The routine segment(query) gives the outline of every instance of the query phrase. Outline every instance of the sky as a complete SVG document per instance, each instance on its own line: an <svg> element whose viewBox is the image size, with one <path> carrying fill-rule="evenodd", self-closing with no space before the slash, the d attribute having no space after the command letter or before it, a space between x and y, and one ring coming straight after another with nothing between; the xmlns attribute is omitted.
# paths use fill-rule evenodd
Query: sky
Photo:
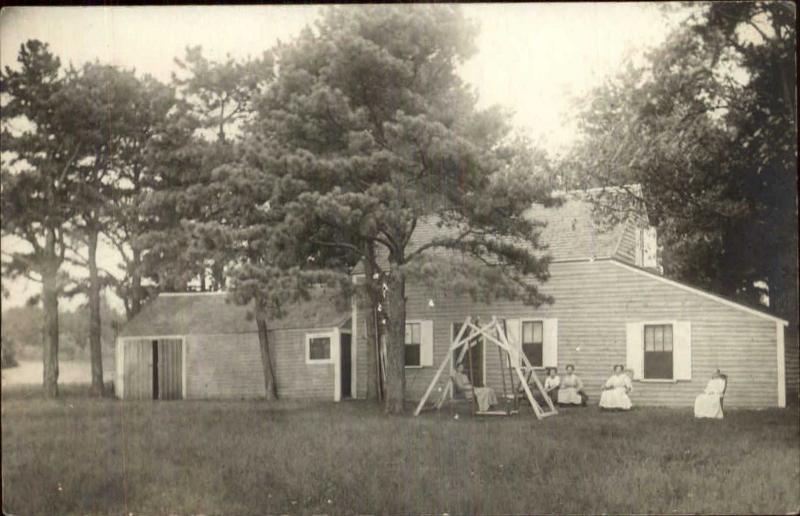
<svg viewBox="0 0 800 516"><path fill-rule="evenodd" d="M556 157L565 151L576 136L575 102L618 70L627 56L636 55L661 43L682 17L679 13L666 14L654 3L610 3L471 4L463 6L466 15L480 23L477 54L460 68L461 77L476 88L482 108L496 103L512 110L514 126ZM279 41L289 41L305 26L314 22L319 13L319 6L271 6L79 7L5 7L0 13L0 65L15 67L18 50L23 41L34 38L49 43L52 52L66 65L97 60L149 74L167 82L175 69L174 58L183 56L186 47L200 45L209 59L256 57ZM3 300L3 307L22 304L39 286L19 280L4 283L12 297ZM110 269L115 263L111 250L104 250L101 258ZM4 238L2 246L12 245Z"/></svg>

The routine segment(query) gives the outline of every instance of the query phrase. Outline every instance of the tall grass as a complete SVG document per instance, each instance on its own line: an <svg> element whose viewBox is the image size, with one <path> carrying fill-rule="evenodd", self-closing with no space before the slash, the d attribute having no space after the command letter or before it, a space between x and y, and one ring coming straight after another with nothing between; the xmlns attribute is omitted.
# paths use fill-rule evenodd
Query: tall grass
<svg viewBox="0 0 800 516"><path fill-rule="evenodd" d="M601 413L595 408L565 410L556 417L539 422L531 415L477 419L451 408L417 417L384 417L379 409L365 402L324 403L276 402L120 402L113 400L90 400L70 392L60 401L43 401L29 391L4 389L2 408L3 510L16 514L126 514L403 513L626 513L630 512L783 513L800 510L800 437L796 410L729 411L723 421L695 421L687 410L639 409L626 414Z"/></svg>

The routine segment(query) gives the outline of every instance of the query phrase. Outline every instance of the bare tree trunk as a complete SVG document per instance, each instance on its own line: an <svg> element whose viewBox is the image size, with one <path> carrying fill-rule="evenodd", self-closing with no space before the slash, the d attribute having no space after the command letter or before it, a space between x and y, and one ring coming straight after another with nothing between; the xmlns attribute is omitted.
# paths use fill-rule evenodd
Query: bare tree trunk
<svg viewBox="0 0 800 516"><path fill-rule="evenodd" d="M47 230L45 248L46 257L42 272L42 295L44 318L43 333L43 393L46 398L58 398L58 382L59 368L58 359L59 337L58 302L58 263L55 250L55 231L51 228Z"/></svg>
<svg viewBox="0 0 800 516"><path fill-rule="evenodd" d="M255 316L258 330L258 334L262 366L264 377L266 400L273 400L278 399L278 395L272 363L269 343L268 328L264 309L260 302L256 301L256 312Z"/></svg>
<svg viewBox="0 0 800 516"><path fill-rule="evenodd" d="M364 259L365 281L364 285L366 302L364 306L364 319L366 326L367 350L366 354L367 362L367 373L366 396L367 400L378 400L379 385L378 368L378 347L379 339L376 309L380 301L380 295L377 283L373 277L377 270L375 259L374 245L367 242L364 246Z"/></svg>
<svg viewBox="0 0 800 516"><path fill-rule="evenodd" d="M132 253L133 269L131 272L130 312L129 319L137 314L141 311L143 298L142 288L141 265L141 252L137 249L133 249Z"/></svg>
<svg viewBox="0 0 800 516"><path fill-rule="evenodd" d="M90 228L88 236L89 293L88 293L90 313L89 331L91 370L91 382L90 395L101 397L104 391L103 379L102 346L100 300L101 287L97 263L98 230Z"/></svg>
<svg viewBox="0 0 800 516"><path fill-rule="evenodd" d="M389 414L402 414L404 409L403 405L405 392L404 357L406 302L404 293L405 283L404 274L398 263L391 263L389 276L386 281L388 289L386 298L387 302L388 327L386 359L385 412Z"/></svg>
<svg viewBox="0 0 800 516"><path fill-rule="evenodd" d="M212 266L213 289L217 291L224 290L226 286L224 271L224 266L216 260Z"/></svg>

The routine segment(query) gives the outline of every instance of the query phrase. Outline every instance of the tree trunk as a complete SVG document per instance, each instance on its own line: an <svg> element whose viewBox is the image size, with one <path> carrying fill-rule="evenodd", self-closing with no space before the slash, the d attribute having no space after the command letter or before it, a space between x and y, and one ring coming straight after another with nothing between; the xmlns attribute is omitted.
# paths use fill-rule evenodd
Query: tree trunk
<svg viewBox="0 0 800 516"><path fill-rule="evenodd" d="M367 400L378 400L379 387L378 362L378 346L379 340L377 315L376 310L380 300L379 286L373 276L377 270L375 259L374 246L368 242L364 247L365 293L364 314L363 318L366 324L367 354L367 373L366 396Z"/></svg>
<svg viewBox="0 0 800 516"><path fill-rule="evenodd" d="M404 293L405 283L404 274L398 263L391 263L389 276L386 281L388 289L386 297L387 305L388 326L386 358L385 413L390 414L402 414L404 409L403 405L405 389L404 361L405 325L406 313L405 315L406 302Z"/></svg>
<svg viewBox="0 0 800 516"><path fill-rule="evenodd" d="M91 369L91 385L90 392L92 396L102 397L104 391L103 378L102 349L100 298L101 288L97 262L98 231L91 228L88 237L89 292L88 294L90 311L89 334Z"/></svg>
<svg viewBox="0 0 800 516"><path fill-rule="evenodd" d="M263 373L264 377L266 399L271 401L278 399L278 395L272 363L269 342L268 329L265 312L260 302L256 301L256 312L255 316L258 330L258 334Z"/></svg>
<svg viewBox="0 0 800 516"><path fill-rule="evenodd" d="M58 398L58 382L59 368L58 359L59 337L58 302L58 263L55 250L55 233L53 229L47 229L45 249L46 256L42 269L42 297L44 317L43 333L43 393L46 398Z"/></svg>
<svg viewBox="0 0 800 516"><path fill-rule="evenodd" d="M221 262L215 261L212 265L212 269L213 289L217 291L225 290L226 284L224 272L224 267Z"/></svg>
<svg viewBox="0 0 800 516"><path fill-rule="evenodd" d="M137 314L141 311L143 298L141 270L141 251L134 249L132 252L133 270L131 272L130 314L129 319Z"/></svg>

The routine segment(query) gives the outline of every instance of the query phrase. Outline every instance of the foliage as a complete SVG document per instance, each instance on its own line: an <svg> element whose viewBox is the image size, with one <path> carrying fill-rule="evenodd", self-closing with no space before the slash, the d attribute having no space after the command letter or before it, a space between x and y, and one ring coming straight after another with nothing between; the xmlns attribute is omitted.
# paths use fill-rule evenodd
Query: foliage
<svg viewBox="0 0 800 516"><path fill-rule="evenodd" d="M584 139L562 168L572 186L616 186L602 203L613 210L626 210L626 201L643 202L651 220L657 226L664 251L665 273L749 303L758 303L766 284L771 306L781 316L797 320L796 160L795 35L794 9L790 4L778 2L705 3L663 45L648 54L645 66L631 66L592 94L585 105L581 121ZM640 193L624 186L640 183Z"/></svg>

